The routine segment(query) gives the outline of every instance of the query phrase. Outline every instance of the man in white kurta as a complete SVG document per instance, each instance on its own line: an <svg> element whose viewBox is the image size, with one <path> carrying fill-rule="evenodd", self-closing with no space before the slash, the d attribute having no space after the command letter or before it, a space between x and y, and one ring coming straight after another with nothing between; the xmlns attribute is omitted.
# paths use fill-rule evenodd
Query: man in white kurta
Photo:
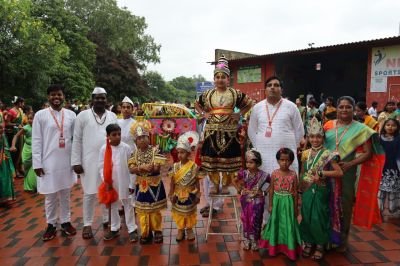
<svg viewBox="0 0 400 266"><path fill-rule="evenodd" d="M133 207L129 198L129 186L132 182L132 177L130 174L128 166L128 161L132 153L132 148L123 142L116 146L111 145L112 155L112 172L113 188L117 191L119 200L111 204L111 234L105 235L104 240L110 240L119 234L119 230L121 226L121 221L118 210L121 204L124 206L125 214L125 222L127 226L130 241L133 242L137 241L137 226L135 222ZM100 150L99 159L99 172L103 181L104 179L103 171L104 163L104 158L106 147L105 143Z"/></svg>
<svg viewBox="0 0 400 266"><path fill-rule="evenodd" d="M262 165L260 168L264 171L269 174L274 170L280 168L276 159L276 154L280 148L286 147L291 149L297 155L297 148L304 136L304 129L301 117L295 104L288 100L281 98L281 105L277 113L278 103L274 105L269 103L267 99L261 101L254 106L251 114L248 129L248 136L256 150L260 152L262 156ZM268 125L268 119L266 105L268 106L271 117L274 112L276 112L275 116L271 124L272 130L270 137L266 137L266 133ZM291 168L297 173L299 168L297 160L296 158L291 166Z"/></svg>
<svg viewBox="0 0 400 266"><path fill-rule="evenodd" d="M132 125L136 122L132 117L133 111L133 104L132 100L128 97L127 96L122 100L121 107L121 112L123 117L122 119L118 119L118 124L121 128L121 141L129 145L133 150L133 151L136 150L136 145L133 138L132 134L130 133L130 129Z"/></svg>
<svg viewBox="0 0 400 266"><path fill-rule="evenodd" d="M123 116L123 118L122 119L118 119L118 125L120 126L121 130L121 141L128 145L132 150L132 154L136 149L136 145L132 135L129 130L136 121L132 118L133 110L133 104L132 100L128 97L126 96L123 100L121 104L121 112ZM134 189L135 185L136 175L131 174L131 181L132 181L129 185L129 189ZM132 204L134 204L134 197L132 197Z"/></svg>
<svg viewBox="0 0 400 266"><path fill-rule="evenodd" d="M304 136L304 126L299 112L297 106L293 103L286 99L282 98L281 83L277 77L270 77L266 82L267 98L254 106L251 113L248 129L248 136L254 147L262 155L262 164L260 168L267 173L271 174L273 170L278 169L279 165L276 159L276 154L278 150L285 147L290 149L297 155L297 149ZM299 167L297 157L290 168L298 173ZM269 215L269 211L264 211L264 224L267 220ZM266 210L269 204L266 204Z"/></svg>
<svg viewBox="0 0 400 266"><path fill-rule="evenodd" d="M93 237L91 228L94 218L94 212L97 199L98 188L101 182L99 171L99 163L98 158L101 147L106 141L106 132L105 128L110 124L117 123L117 118L115 114L105 109L106 95L106 91L102 88L96 87L92 94L93 107L80 113L77 117L75 124L72 152L72 157L71 164L74 168L75 172L80 175L81 182L83 190L83 221L84 225L83 232L83 236L86 240ZM106 227L108 220L108 213L106 208L102 206L103 223ZM95 109L101 109L102 114L100 118Z"/></svg>
<svg viewBox="0 0 400 266"><path fill-rule="evenodd" d="M57 221L58 219L61 224L61 228L65 235L74 235L77 231L71 226L70 199L70 189L76 181L76 177L72 170L71 163L71 157L72 139L76 115L72 111L62 108L62 103L64 99L64 88L60 85L51 85L48 89L48 94L49 102L51 107L38 111L34 117L32 129L32 152L33 168L37 176L37 189L39 193L45 195L45 213L48 226L42 238L45 241L55 238Z"/></svg>

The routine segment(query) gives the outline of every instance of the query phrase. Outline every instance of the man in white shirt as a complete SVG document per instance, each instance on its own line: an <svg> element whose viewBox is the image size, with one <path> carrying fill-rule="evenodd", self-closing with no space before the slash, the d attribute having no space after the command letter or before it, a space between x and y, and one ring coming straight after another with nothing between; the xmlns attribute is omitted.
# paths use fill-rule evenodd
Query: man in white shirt
<svg viewBox="0 0 400 266"><path fill-rule="evenodd" d="M37 112L34 118L32 129L32 150L33 168L37 176L37 188L39 193L45 195L45 213L48 226L42 237L43 242L53 239L56 235L56 231L57 219L61 224L61 229L65 235L76 235L76 230L71 224L70 199L70 190L76 180L70 163L71 159L72 139L75 120L76 116L74 112L63 108L62 105L64 101L64 87L61 85L50 85L47 90L48 99L50 106Z"/></svg>
<svg viewBox="0 0 400 266"><path fill-rule="evenodd" d="M105 88L97 87L92 91L92 99L93 107L87 110L80 112L76 120L73 139L72 154L71 164L76 174L80 175L83 192L83 219L84 225L82 233L82 237L85 239L93 238L92 228L95 206L97 199L98 188L101 182L98 158L101 147L106 141L106 128L108 124L117 123L117 115L105 109L107 100ZM102 205L103 226L108 228L108 213L106 208Z"/></svg>
<svg viewBox="0 0 400 266"><path fill-rule="evenodd" d="M300 114L296 105L288 100L282 98L281 80L277 77L273 76L266 80L265 85L267 93L267 98L254 106L251 113L248 131L248 135L254 147L262 155L262 164L260 168L267 173L271 174L273 170L278 169L279 165L276 159L276 154L278 150L285 147L291 149L297 155L297 149L304 136L304 126ZM296 158L290 168L298 173L298 161ZM264 223L266 223L269 215L268 211L264 211ZM268 203L265 207L268 208Z"/></svg>
<svg viewBox="0 0 400 266"><path fill-rule="evenodd" d="M378 113L377 109L378 105L378 102L374 101L373 100L372 105L368 110L368 114L374 118L376 121L378 118Z"/></svg>
<svg viewBox="0 0 400 266"><path fill-rule="evenodd" d="M289 148L297 155L297 149L304 136L304 126L299 112L295 104L287 100L282 98L281 80L276 77L270 77L266 82L267 98L254 106L251 113L248 131L248 135L253 145L262 155L262 164L261 169L269 174L274 170L280 168L276 159L276 154L278 150L284 147ZM292 167L298 173L298 165L297 160L294 160Z"/></svg>

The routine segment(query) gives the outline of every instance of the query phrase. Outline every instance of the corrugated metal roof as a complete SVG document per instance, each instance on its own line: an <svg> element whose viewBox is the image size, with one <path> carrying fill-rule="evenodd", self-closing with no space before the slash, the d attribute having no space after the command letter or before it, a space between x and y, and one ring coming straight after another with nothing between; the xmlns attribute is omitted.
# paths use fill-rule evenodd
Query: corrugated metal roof
<svg viewBox="0 0 400 266"><path fill-rule="evenodd" d="M259 58L259 59L281 55L300 54L313 53L343 48L355 47L360 46L358 47L384 44L385 45L391 42L395 42L397 41L400 45L400 36L395 36L391 37L388 37L376 39L345 43L325 46L317 47L287 51L268 54L258 55L236 59L229 60L229 62L236 62L251 59Z"/></svg>

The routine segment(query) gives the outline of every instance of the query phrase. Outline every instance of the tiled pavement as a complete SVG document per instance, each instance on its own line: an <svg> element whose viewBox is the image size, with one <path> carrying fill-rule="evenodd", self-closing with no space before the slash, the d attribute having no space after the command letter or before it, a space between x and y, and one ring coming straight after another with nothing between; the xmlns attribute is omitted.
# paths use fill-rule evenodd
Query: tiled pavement
<svg viewBox="0 0 400 266"><path fill-rule="evenodd" d="M284 256L270 257L264 249L257 252L243 251L237 236L209 236L209 240L205 243L205 230L206 220L199 215L198 223L196 227L197 239L193 242L184 241L178 244L175 239L177 231L168 210L163 213L164 243L143 246L137 243L133 244L128 242L128 235L124 225L119 238L108 242L103 241L103 231L98 210L96 210L95 236L94 240L83 240L81 236L82 222L82 192L79 183L73 189L71 202L72 208L72 223L78 230L77 235L72 237L63 237L59 231L56 238L44 243L40 238L46 225L44 215L43 196L29 194L22 191L22 180L16 180L17 200L10 209L0 208L0 266L17 265L113 265L228 265L295 265ZM353 227L351 233L350 250L344 254L332 252L327 253L320 265L346 265L350 264L367 265L400 265L400 220L388 221L368 231ZM219 217L233 217L234 212L230 201L225 201L223 213L218 214ZM213 223L213 230L235 231L234 224ZM308 259L298 259L297 265L315 265L318 264ZM205 204L203 198L199 208Z"/></svg>

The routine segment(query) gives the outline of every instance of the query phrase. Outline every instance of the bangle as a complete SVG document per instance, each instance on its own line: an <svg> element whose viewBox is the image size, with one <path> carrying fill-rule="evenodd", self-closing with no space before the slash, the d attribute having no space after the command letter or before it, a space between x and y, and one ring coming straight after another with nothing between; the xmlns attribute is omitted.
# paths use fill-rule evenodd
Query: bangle
<svg viewBox="0 0 400 266"><path fill-rule="evenodd" d="M323 177L323 173L322 170L319 170L318 172L318 176L321 177Z"/></svg>

